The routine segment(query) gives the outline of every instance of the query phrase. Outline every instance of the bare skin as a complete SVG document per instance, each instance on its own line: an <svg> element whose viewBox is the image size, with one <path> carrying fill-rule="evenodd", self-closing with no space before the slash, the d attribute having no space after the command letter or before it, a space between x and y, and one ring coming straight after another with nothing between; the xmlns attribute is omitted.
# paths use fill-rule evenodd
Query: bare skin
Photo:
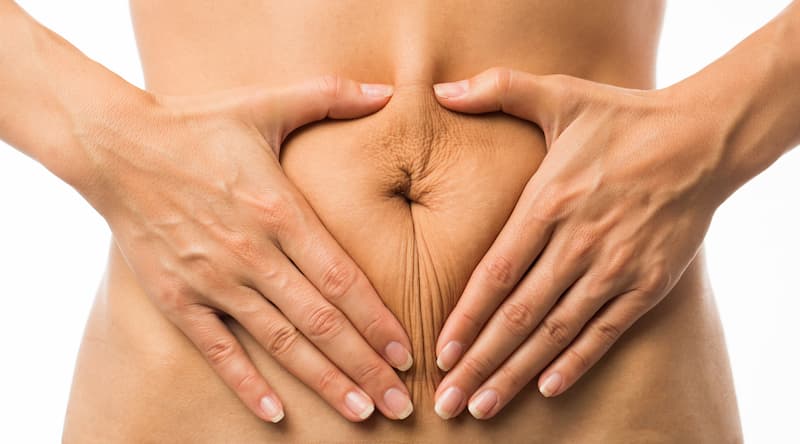
<svg viewBox="0 0 800 444"><path fill-rule="evenodd" d="M763 45L796 47L794 10L753 38L732 57L666 93L644 94L652 86L654 57L661 3L620 2L604 12L583 4L494 3L459 9L445 2L340 4L333 15L329 3L228 4L220 11L210 4L138 2L132 4L149 93L142 95L68 50L35 55L74 68L92 66L91 81L30 106L37 64L22 64L4 91L24 117L0 114L0 135L74 185L108 219L115 236L108 271L86 330L64 433L67 442L225 441L301 442L316 441L462 442L687 441L739 442L741 434L722 332L707 284L700 242L715 204L798 142L797 124L784 117L797 111L800 94L787 73L796 71L796 55L780 62L768 51L769 70L746 64ZM678 234L659 228L658 218L595 219L618 205L615 194L595 194L597 155L582 150L572 158L557 146L592 137L610 141L603 151L610 184L623 184L649 165L696 164L714 186L695 200L704 204L680 213L694 234L679 246L665 241ZM645 134L682 128L666 158L644 160L635 167L621 155L634 148L624 143L631 119L620 123L609 110L674 117L692 114L698 99L713 111L710 125L658 125L663 119L646 119L635 129ZM219 238L214 230L181 239L190 218L207 228L221 224L196 207L217 210L231 199L206 199L212 189L244 197L241 211L230 210L221 225L255 233L247 219L268 216L275 237L294 228L276 250L251 242L211 245L203 238ZM603 329L588 329L552 367L566 376L551 401L523 388L573 338L602 303L617 297L627 284L641 290L637 302L620 296ZM528 277L542 305L515 324L503 321L503 299L521 304L526 292L507 293L541 251L543 260ZM550 315L548 305L582 274L594 277L590 263L619 265L604 270L607 288L588 278L589 304L569 295ZM395 86L392 99L370 97L347 79L332 103L321 72ZM393 340L413 353L415 365L403 377L408 388L396 386L385 362L393 359L385 345ZM469 359L439 365L453 370L444 381L433 360L454 337L466 345L478 337ZM332 252L351 269L339 292L325 291L326 269L318 251ZM648 226L663 239L633 266L621 252L641 247L630 234ZM154 248L153 238L178 247L176 258L208 258L182 269L178 260L160 265L180 279L168 281L151 263L171 250ZM474 416L443 422L459 413L486 378L497 399L486 410L470 404ZM433 95L432 84L465 78L491 66L503 66L470 81L465 96ZM373 415L367 425L344 394L360 384L383 415ZM664 189L677 177L679 203L699 195L692 176L675 169L651 189ZM297 263L295 280L276 288L274 267L287 256ZM499 255L510 259L505 288L485 279ZM274 199L257 191L265 179L278 180L293 199ZM287 417L278 428L258 421L282 419L261 401L267 395L283 401ZM35 124L44 115L79 123L56 125L43 142ZM433 405L447 386L459 385L466 396L449 406ZM312 125L284 140L294 127L324 117L355 117L376 114L351 121ZM294 326L309 340L276 341L278 322ZM577 246L550 234L574 232L576 226L595 231ZM526 336L546 314L566 327L537 329L558 334ZM154 179L172 204L160 208L147 197ZM694 156L681 145L719 140L705 156ZM238 157L247 145L272 148L273 157ZM112 103L85 100L80 90L105 93L123 99ZM555 72L627 88L621 89L560 76L557 82L536 77ZM725 75L744 64L755 87ZM410 413L401 399L407 393L414 401L416 413L404 422L391 421ZM311 313L338 313L336 322L310 323ZM210 173L168 166L177 156L179 165L215 166ZM289 180L257 169L277 162ZM624 220L604 246L597 233ZM562 251L574 260L560 268L549 258ZM258 293L258 298L225 291L243 285ZM509 115L466 116L499 106ZM131 164L154 174L127 174L118 169ZM2 56L28 60L24 46ZM525 218L546 208L540 227ZM161 227L148 236L136 235L142 226ZM370 319L385 310L377 296L390 308L377 324ZM4 2L4 18L20 16ZM377 339L369 334L371 324L383 328ZM240 257L273 260L259 266ZM336 308L312 310L327 300ZM233 259L225 266L228 250L240 253ZM204 307L202 314L176 307ZM186 202L186 218L174 212ZM265 297L279 309L262 308ZM387 386L403 394L391 399ZM321 224L297 225L319 217ZM160 137L146 138L153 126ZM499 330L513 324L512 335Z"/></svg>
<svg viewBox="0 0 800 444"><path fill-rule="evenodd" d="M473 416L487 418L498 413L539 370L538 386L544 396L557 396L570 388L638 319L668 295L698 252L716 208L738 188L800 142L800 125L797 121L799 86L791 79L797 74L798 47L786 45L799 42L800 6L796 1L765 27L704 70L678 84L658 91L614 87L568 76L539 76L508 69L493 69L467 80L437 86L441 103L452 109L472 113L502 111L536 123L542 128L548 143L548 159L528 184L506 226L479 265L438 340L439 367L452 370L437 390L437 401L447 389L465 392ZM777 86L791 100L777 101L769 97ZM466 353L442 353L450 343ZM755 95L741 97L731 91L756 91Z"/></svg>
<svg viewBox="0 0 800 444"><path fill-rule="evenodd" d="M0 121L3 138L39 160L75 188L106 218L119 248L150 299L186 335L247 407L261 419L277 422L285 416L281 401L219 317L229 315L248 328L292 373L312 387L347 419L360 422L377 407L389 417L402 418L411 413L408 392L388 363L404 370L411 366L410 343L399 322L384 305L364 275L319 222L312 209L282 171L277 157L285 137L298 126L323 118L355 118L384 107L394 88L390 85L360 84L338 76L321 76L277 88L257 84L203 95L185 96L154 95L139 90L95 64L30 19L11 2L1 2L0 13L5 28L20 44L5 48L6 102ZM38 69L45 61L79 73L84 81L61 82ZM33 123L45 120L61 123L44 132ZM31 89L45 91L30 101Z"/></svg>

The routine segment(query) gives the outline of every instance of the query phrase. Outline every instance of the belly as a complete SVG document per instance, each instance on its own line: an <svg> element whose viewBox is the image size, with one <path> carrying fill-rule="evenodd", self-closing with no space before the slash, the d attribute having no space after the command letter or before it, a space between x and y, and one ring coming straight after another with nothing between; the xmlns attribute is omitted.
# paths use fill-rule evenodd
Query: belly
<svg viewBox="0 0 800 444"><path fill-rule="evenodd" d="M358 264L411 337L415 367L401 375L410 390L416 410L406 421L389 421L377 413L364 423L349 423L280 366L234 320L227 323L284 402L286 417L279 426L262 422L245 409L184 336L148 301L116 247L112 244L107 272L89 320L77 363L64 432L65 442L449 443L668 442L734 442L740 439L738 413L723 335L700 253L665 300L640 319L578 383L557 398L543 399L532 383L494 419L479 422L467 414L445 422L433 413L433 393L443 374L436 368L434 348L437 335L472 272L501 229L529 178L534 174L545 153L543 136L536 126L503 114L471 116L451 112L439 106L431 93L431 83L465 77L498 63L537 73L562 72L626 86L651 87L655 34L644 22L656 27L661 2L615 1L615 7L596 9L588 2L491 2L470 2L472 9L455 9L447 2L319 2L228 2L222 11L207 3L136 1L132 7L148 86L159 92L194 93L255 82L280 83L325 72L336 72L359 80L396 83L396 93L383 110L358 120L318 122L294 133L282 147L281 165L334 237Z"/></svg>
<svg viewBox="0 0 800 444"><path fill-rule="evenodd" d="M414 393L430 395L440 379L434 360L434 341L446 317L457 301L471 273L508 218L525 184L537 168L545 152L542 134L535 125L506 115L472 116L454 113L443 108L435 100L429 84L399 85L394 97L381 111L365 118L346 122L330 121L308 127L291 138L281 152L281 163L287 175L300 189L325 225L367 275L384 301L406 327L416 355L414 368L405 374Z"/></svg>
<svg viewBox="0 0 800 444"><path fill-rule="evenodd" d="M234 321L227 322L284 402L287 418L277 427L254 418L220 381L185 337L163 318L142 292L117 250L112 248L110 267L88 325L77 368L65 435L107 442L354 442L463 443L597 442L701 440L738 433L738 419L723 337L712 298L706 283L700 254L665 301L645 316L569 391L554 399L544 399L531 384L496 419L480 422L465 414L446 422L433 413L433 394L442 374L434 365L434 343L446 316L456 303L473 269L499 232L528 180L545 154L541 131L529 123L501 114L477 117L452 113L438 106L428 88L412 84L400 87L387 107L363 120L320 122L294 134L283 147L280 160L286 173L300 189L330 232L363 270L389 308L395 313L411 337L415 366L403 375L416 407L408 421L390 421L378 414L361 424L349 423L279 365Z"/></svg>

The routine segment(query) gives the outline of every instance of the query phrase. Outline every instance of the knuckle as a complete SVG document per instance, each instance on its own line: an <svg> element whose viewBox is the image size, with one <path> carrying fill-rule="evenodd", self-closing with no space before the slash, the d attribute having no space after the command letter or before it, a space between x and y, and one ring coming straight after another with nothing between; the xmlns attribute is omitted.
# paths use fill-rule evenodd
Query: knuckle
<svg viewBox="0 0 800 444"><path fill-rule="evenodd" d="M223 276L218 267L219 265L211 261L209 257L204 254L198 254L186 259L191 266L192 274L197 278L197 282L208 290L213 290L220 289L223 285L224 281Z"/></svg>
<svg viewBox="0 0 800 444"><path fill-rule="evenodd" d="M528 382L528 379L523 377L523 375L518 371L508 365L500 366L499 372L508 387L512 389L516 389L522 386Z"/></svg>
<svg viewBox="0 0 800 444"><path fill-rule="evenodd" d="M324 270L321 279L321 286L320 290L324 296L334 304L338 304L354 285L357 278L357 273L353 268L340 259L335 259L330 261Z"/></svg>
<svg viewBox="0 0 800 444"><path fill-rule="evenodd" d="M527 304L523 302L509 301L502 305L500 318L505 328L515 337L528 337L533 324L534 313L532 308Z"/></svg>
<svg viewBox="0 0 800 444"><path fill-rule="evenodd" d="M266 345L268 352L275 357L281 357L287 355L295 346L300 337L298 330L292 324L285 324L273 328L269 333Z"/></svg>
<svg viewBox="0 0 800 444"><path fill-rule="evenodd" d="M246 392L248 388L253 386L257 383L258 379L257 375L251 370L247 370L245 374L238 378L235 383L233 388L235 392L239 393Z"/></svg>
<svg viewBox="0 0 800 444"><path fill-rule="evenodd" d="M473 313L468 309L464 309L459 312L460 318L463 322L465 322L470 329L475 332L479 331L483 324L478 314Z"/></svg>
<svg viewBox="0 0 800 444"><path fill-rule="evenodd" d="M389 325L388 315L382 311L382 312L375 314L367 323L364 327L362 333L363 336L368 339L371 338L376 338L380 337L381 328L385 325Z"/></svg>
<svg viewBox="0 0 800 444"><path fill-rule="evenodd" d="M666 267L662 264L658 264L651 269L646 275L643 280L641 287L644 293L651 295L660 295L666 293L669 287L671 279Z"/></svg>
<svg viewBox="0 0 800 444"><path fill-rule="evenodd" d="M600 281L595 280L587 285L584 294L579 295L579 303L584 304L587 306L592 307L596 310L598 310L612 298L610 289Z"/></svg>
<svg viewBox="0 0 800 444"><path fill-rule="evenodd" d="M344 326L344 319L340 312L332 306L326 304L312 310L308 318L308 335L313 340L319 340L328 341L340 333Z"/></svg>
<svg viewBox="0 0 800 444"><path fill-rule="evenodd" d="M584 229L576 233L569 245L569 255L571 259L577 261L585 259L594 249L599 237L594 231L588 229Z"/></svg>
<svg viewBox="0 0 800 444"><path fill-rule="evenodd" d="M382 371L382 367L378 361L370 360L366 362L357 366L354 372L353 376L357 382L358 381L362 383L364 382L376 380L381 375Z"/></svg>
<svg viewBox="0 0 800 444"><path fill-rule="evenodd" d="M485 381L489 376L492 368L489 361L485 358L472 355L468 355L463 358L459 364L466 373L472 378L477 381Z"/></svg>
<svg viewBox="0 0 800 444"><path fill-rule="evenodd" d="M552 345L559 348L563 348L567 346L570 341L569 329L564 322L557 318L550 316L543 320L540 326L541 332L546 340Z"/></svg>
<svg viewBox="0 0 800 444"><path fill-rule="evenodd" d="M235 257L248 263L251 263L258 257L256 244L251 237L239 232L230 234L227 240L228 248Z"/></svg>
<svg viewBox="0 0 800 444"><path fill-rule="evenodd" d="M264 318L265 301L261 298L256 299L242 293L230 292L220 304L218 304L221 310L239 319L248 319L259 320Z"/></svg>
<svg viewBox="0 0 800 444"><path fill-rule="evenodd" d="M330 99L335 101L340 96L342 84L342 80L340 76L333 74L327 74L319 77L318 82L318 87L321 94Z"/></svg>
<svg viewBox="0 0 800 444"><path fill-rule="evenodd" d="M562 218L569 208L570 202L569 194L563 186L555 183L550 183L541 187L538 192L534 207L536 212L536 219L543 219L546 221L552 222Z"/></svg>
<svg viewBox="0 0 800 444"><path fill-rule="evenodd" d="M255 206L258 213L258 219L260 224L269 231L275 233L285 227L290 211L289 199L281 193L272 191L261 193L256 200Z"/></svg>
<svg viewBox="0 0 800 444"><path fill-rule="evenodd" d="M581 300L595 307L599 306L605 303L609 297L609 295L611 288L608 281L604 279L593 279L585 286L585 294L578 296L582 296Z"/></svg>
<svg viewBox="0 0 800 444"><path fill-rule="evenodd" d="M340 386L339 382L340 376L339 370L335 367L327 367L319 376L317 384L318 390L320 393L329 392L335 389Z"/></svg>
<svg viewBox="0 0 800 444"><path fill-rule="evenodd" d="M590 363L588 358L582 353L577 350L573 347L566 350L567 356L571 358L571 359L577 366L580 371L584 371L590 367Z"/></svg>
<svg viewBox="0 0 800 444"><path fill-rule="evenodd" d="M510 260L505 255L494 255L486 264L484 268L486 276L491 283L498 288L503 289L508 289L513 286L514 268Z"/></svg>
<svg viewBox="0 0 800 444"><path fill-rule="evenodd" d="M182 284L168 282L161 285L155 295L155 298L159 304L166 312L175 314L180 313L188 306L188 288Z"/></svg>
<svg viewBox="0 0 800 444"><path fill-rule="evenodd" d="M607 263L605 271L606 279L613 281L622 280L627 273L634 255L634 252L632 248L626 245L622 245L614 249Z"/></svg>
<svg viewBox="0 0 800 444"><path fill-rule="evenodd" d="M514 74L511 68L500 66L497 66L490 68L490 74L494 81L497 94L502 104L502 98L507 96L511 88Z"/></svg>
<svg viewBox="0 0 800 444"><path fill-rule="evenodd" d="M225 363L234 356L237 348L237 344L229 339L218 339L211 342L204 350L204 352L211 364L215 366L219 366Z"/></svg>
<svg viewBox="0 0 800 444"><path fill-rule="evenodd" d="M594 322L593 330L596 336L600 339L606 344L613 344L620 337L621 333L621 329L617 327L614 323L605 320L599 319Z"/></svg>

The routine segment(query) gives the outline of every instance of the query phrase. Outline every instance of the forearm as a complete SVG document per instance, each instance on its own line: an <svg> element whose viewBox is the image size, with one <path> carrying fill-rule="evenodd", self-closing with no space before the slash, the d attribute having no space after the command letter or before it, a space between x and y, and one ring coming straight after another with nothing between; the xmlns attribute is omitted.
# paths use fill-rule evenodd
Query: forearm
<svg viewBox="0 0 800 444"><path fill-rule="evenodd" d="M717 149L715 170L722 195L726 198L744 183L764 170L782 155L800 142L800 3L795 1L772 20L716 61L694 75L667 89L676 92L676 97L688 98L684 105L700 112L698 118L710 122L720 139L710 142L711 149Z"/></svg>
<svg viewBox="0 0 800 444"><path fill-rule="evenodd" d="M65 40L35 21L12 1L0 0L0 108L0 138L38 161L66 182L77 187L88 180L90 159L80 136L91 130L92 124L100 119L112 119L131 103L144 97L142 91L87 57Z"/></svg>

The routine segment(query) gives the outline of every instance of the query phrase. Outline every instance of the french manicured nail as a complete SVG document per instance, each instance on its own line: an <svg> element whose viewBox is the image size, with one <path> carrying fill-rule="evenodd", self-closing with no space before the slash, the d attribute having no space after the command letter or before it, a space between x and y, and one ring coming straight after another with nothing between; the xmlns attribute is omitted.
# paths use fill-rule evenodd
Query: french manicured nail
<svg viewBox="0 0 800 444"><path fill-rule="evenodd" d="M437 365L441 370L446 371L450 370L460 357L463 350L463 346L461 343L454 341L450 341L442 350L436 361Z"/></svg>
<svg viewBox="0 0 800 444"><path fill-rule="evenodd" d="M413 406L409 397L403 392L395 388L389 388L384 395L384 400L389 409L396 415L398 419L404 419L410 415L413 410Z"/></svg>
<svg viewBox="0 0 800 444"><path fill-rule="evenodd" d="M475 418L480 419L487 415L495 406L498 401L498 396L496 391L492 389L488 389L481 392L469 405L469 411Z"/></svg>
<svg viewBox="0 0 800 444"><path fill-rule="evenodd" d="M454 416L460 407L464 399L464 395L462 391L456 387L449 387L435 403L435 411L442 419L448 419Z"/></svg>
<svg viewBox="0 0 800 444"><path fill-rule="evenodd" d="M374 84L362 83L361 86L362 94L373 97L388 97L392 95L394 90L393 85L381 84Z"/></svg>
<svg viewBox="0 0 800 444"><path fill-rule="evenodd" d="M401 371L406 371L412 366L413 362L412 356L408 350L399 343L395 341L392 341L386 346L385 351L391 362L394 367Z"/></svg>
<svg viewBox="0 0 800 444"><path fill-rule="evenodd" d="M562 377L558 372L554 372L549 376L547 377L539 388L539 389L543 396L548 397L552 395L557 392L560 387L562 383Z"/></svg>
<svg viewBox="0 0 800 444"><path fill-rule="evenodd" d="M347 392L345 399L346 406L356 415L361 419L365 419L371 415L374 410L374 403L365 395L356 391Z"/></svg>
<svg viewBox="0 0 800 444"><path fill-rule="evenodd" d="M468 84L468 80L462 80L457 82L445 83L441 83L433 85L435 94L441 97L446 98L454 98L462 95L467 92Z"/></svg>
<svg viewBox="0 0 800 444"><path fill-rule="evenodd" d="M260 402L260 406L264 412L269 418L271 422L276 423L280 421L284 418L284 412L282 408L278 402L271 396L264 396Z"/></svg>

